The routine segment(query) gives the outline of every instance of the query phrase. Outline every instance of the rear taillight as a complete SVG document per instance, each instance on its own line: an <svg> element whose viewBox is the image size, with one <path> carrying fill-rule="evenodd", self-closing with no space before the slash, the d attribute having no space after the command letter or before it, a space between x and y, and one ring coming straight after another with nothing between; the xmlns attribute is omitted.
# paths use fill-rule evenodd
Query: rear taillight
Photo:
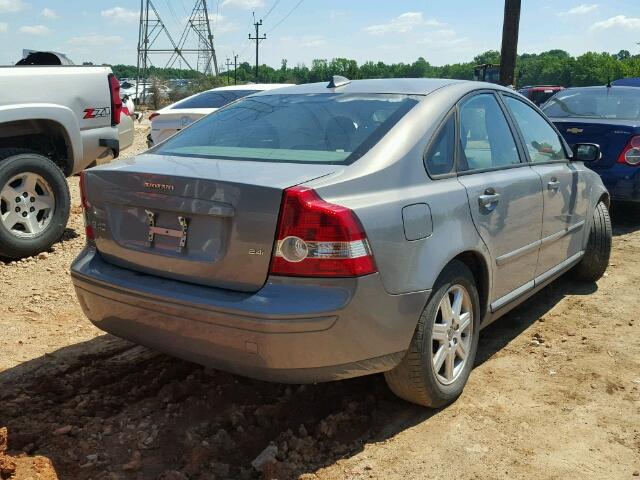
<svg viewBox="0 0 640 480"><path fill-rule="evenodd" d="M622 163L634 166L640 165L640 135L636 135L631 138L628 143L620 154L618 158L618 163Z"/></svg>
<svg viewBox="0 0 640 480"><path fill-rule="evenodd" d="M320 198L313 189L302 187L293 187L285 190L278 225L276 246L270 272L274 275L316 277L352 277L370 274L377 271L374 259L362 225L354 212L345 207L329 203Z"/></svg>
<svg viewBox="0 0 640 480"><path fill-rule="evenodd" d="M117 126L120 122L120 118L123 104L120 95L120 85L118 80L113 74L109 74L108 77L110 91L111 105L111 122L112 126Z"/></svg>
<svg viewBox="0 0 640 480"><path fill-rule="evenodd" d="M154 112L149 115L149 121L153 120L155 118L160 115L158 112Z"/></svg>
<svg viewBox="0 0 640 480"><path fill-rule="evenodd" d="M80 190L81 204L84 211L85 229L86 236L87 240L91 240L95 239L95 234L93 228L89 222L87 216L91 206L87 198L86 185L85 173L84 171L80 173L80 183L79 181Z"/></svg>

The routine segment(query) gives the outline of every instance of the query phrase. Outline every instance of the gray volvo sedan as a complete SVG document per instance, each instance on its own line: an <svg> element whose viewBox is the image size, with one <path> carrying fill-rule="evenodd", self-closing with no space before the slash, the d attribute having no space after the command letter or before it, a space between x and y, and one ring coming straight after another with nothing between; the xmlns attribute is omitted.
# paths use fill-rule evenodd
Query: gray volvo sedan
<svg viewBox="0 0 640 480"><path fill-rule="evenodd" d="M607 268L611 243L608 194L599 177L582 164L600 157L597 144L567 145L552 124L533 104L511 90L487 83L434 79L349 80L336 76L329 82L296 86L246 97L208 116L142 155L86 171L81 178L82 202L85 210L87 245L70 269L81 306L91 322L107 332L182 358L254 378L295 383L327 381L381 372L396 395L422 405L436 407L450 403L461 393L473 366L480 330L566 271L588 283L599 279Z"/></svg>

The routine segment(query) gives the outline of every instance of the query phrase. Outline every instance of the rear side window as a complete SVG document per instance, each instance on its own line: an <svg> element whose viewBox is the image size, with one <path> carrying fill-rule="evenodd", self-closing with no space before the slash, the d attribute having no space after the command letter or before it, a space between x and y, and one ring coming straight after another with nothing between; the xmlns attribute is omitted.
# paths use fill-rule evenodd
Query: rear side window
<svg viewBox="0 0 640 480"><path fill-rule="evenodd" d="M238 99L257 92L257 90L241 90L233 91L229 90L227 91L207 91L188 98L174 104L171 108L176 109L203 108L220 108Z"/></svg>
<svg viewBox="0 0 640 480"><path fill-rule="evenodd" d="M460 142L461 146L459 170L463 171L470 170L478 170L510 166L521 163L514 138L502 111L494 96L490 94L479 94L464 103L460 109Z"/></svg>
<svg viewBox="0 0 640 480"><path fill-rule="evenodd" d="M452 172L454 164L455 130L455 116L451 114L439 131L426 156L425 161L426 168L430 176L435 176L447 174Z"/></svg>
<svg viewBox="0 0 640 480"><path fill-rule="evenodd" d="M567 159L563 146L557 133L541 115L528 105L521 101L509 96L505 96L505 101L515 120L522 134L530 158L532 162L536 163Z"/></svg>

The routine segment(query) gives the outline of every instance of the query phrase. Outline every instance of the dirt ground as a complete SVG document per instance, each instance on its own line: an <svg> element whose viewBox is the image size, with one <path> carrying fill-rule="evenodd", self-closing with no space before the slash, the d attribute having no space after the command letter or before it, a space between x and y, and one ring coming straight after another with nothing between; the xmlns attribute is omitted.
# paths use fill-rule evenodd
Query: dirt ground
<svg viewBox="0 0 640 480"><path fill-rule="evenodd" d="M71 287L67 268L84 243L77 177L69 180L75 204L65 237L48 253L18 262L0 262L0 479L200 479L420 479L633 479L640 473L640 211L621 207L614 211L614 241L610 269L598 284L584 285L562 278L482 332L478 361L463 396L443 410L427 410L399 401L388 391L381 376L307 386L272 384L241 378L162 355L102 333L85 320ZM136 144L125 155L143 150L146 122L139 126Z"/></svg>

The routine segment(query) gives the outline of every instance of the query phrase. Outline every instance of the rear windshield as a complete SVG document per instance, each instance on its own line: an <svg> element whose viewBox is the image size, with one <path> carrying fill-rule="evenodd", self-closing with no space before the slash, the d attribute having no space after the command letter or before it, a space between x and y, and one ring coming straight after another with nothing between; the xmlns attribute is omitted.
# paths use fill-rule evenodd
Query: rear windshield
<svg viewBox="0 0 640 480"><path fill-rule="evenodd" d="M220 108L238 99L252 94L258 92L258 90L229 90L225 91L207 91L193 96L176 103L170 108L175 109L204 108Z"/></svg>
<svg viewBox="0 0 640 480"><path fill-rule="evenodd" d="M546 115L553 118L578 117L601 119L636 120L640 119L640 89L615 87L605 88L599 89L577 90L567 90L559 92L543 106L543 110Z"/></svg>
<svg viewBox="0 0 640 480"><path fill-rule="evenodd" d="M542 105L559 90L546 89L544 90L530 90L528 97L531 101L537 105Z"/></svg>
<svg viewBox="0 0 640 480"><path fill-rule="evenodd" d="M350 163L363 155L385 135L419 100L416 96L393 94L304 94L282 95L262 95L243 99L204 118L157 147L154 153L169 155L206 157L239 160L303 163L328 163L343 164Z"/></svg>

